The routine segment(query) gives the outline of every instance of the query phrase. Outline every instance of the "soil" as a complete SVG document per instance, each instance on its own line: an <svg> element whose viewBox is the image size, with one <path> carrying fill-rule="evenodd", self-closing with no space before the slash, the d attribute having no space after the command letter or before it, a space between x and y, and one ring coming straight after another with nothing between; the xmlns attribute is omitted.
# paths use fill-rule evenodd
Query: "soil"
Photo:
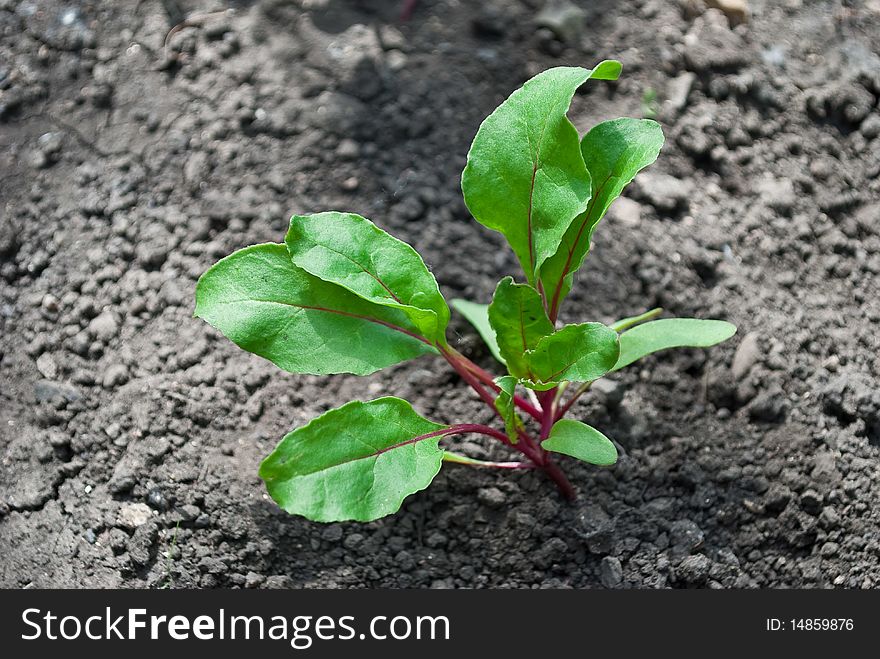
<svg viewBox="0 0 880 659"><path fill-rule="evenodd" d="M218 14L217 2L0 2L0 456L0 587L837 587L870 588L880 585L880 285L880 2L750 1L746 23L694 1L580 2L587 18L566 41L534 23L540 0L475 3L420 0L409 20L399 20L400 3L334 0L233 2ZM598 386L574 411L620 443L621 462L605 470L563 459L580 498L568 505L541 475L446 467L430 488L409 498L399 514L368 524L316 524L278 511L256 475L259 462L288 430L352 398L400 395L434 420L490 422L488 415L444 364L426 357L365 378L292 376L237 348L192 314L195 279L216 259L250 243L280 240L290 214L331 209L359 211L421 251L447 296L488 301L497 279L517 269L501 238L472 222L460 196L459 177L470 141L483 117L530 75L559 64L590 65L609 56L624 61L620 82L587 84L569 114L581 131L607 117L657 115L668 137L659 161L638 179L607 217L563 319L606 321L662 305L670 315L725 318L739 325L737 338L712 350L660 353ZM453 320L453 344L487 368L493 361L466 322ZM470 439L457 445L475 457L505 457L505 449Z"/></svg>

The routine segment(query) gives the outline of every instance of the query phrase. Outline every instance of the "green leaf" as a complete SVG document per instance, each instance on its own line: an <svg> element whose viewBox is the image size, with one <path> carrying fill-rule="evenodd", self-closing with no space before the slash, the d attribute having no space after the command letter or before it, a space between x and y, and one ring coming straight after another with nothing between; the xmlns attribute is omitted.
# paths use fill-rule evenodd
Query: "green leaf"
<svg viewBox="0 0 880 659"><path fill-rule="evenodd" d="M482 304L471 302L467 300L457 298L450 301L451 305L468 320L482 338L492 354L500 363L505 364L504 358L502 356L496 338L495 333L489 322L488 309L489 305Z"/></svg>
<svg viewBox="0 0 880 659"><path fill-rule="evenodd" d="M349 373L364 375L423 354L436 352L434 348L417 336L418 330L402 310L371 303L341 287L321 280L291 263L286 245L269 243L244 248L221 260L201 276L196 288L196 316L205 320L242 348L267 359L289 372L318 374Z"/></svg>
<svg viewBox="0 0 880 659"><path fill-rule="evenodd" d="M395 397L385 397L367 402L355 401L328 412L286 435L271 454L262 462L259 472L271 497L287 512L304 516L315 521L327 522L347 520L370 521L396 512L407 496L428 486L440 469L443 453L437 442L448 428L425 419L415 412L408 402Z"/></svg>
<svg viewBox="0 0 880 659"><path fill-rule="evenodd" d="M541 443L542 447L547 450L571 456L588 463L601 466L613 465L617 460L618 454L615 446L609 439L596 429L578 421L567 419L562 419L554 424L548 438Z"/></svg>
<svg viewBox="0 0 880 659"><path fill-rule="evenodd" d="M657 320L639 325L620 334L620 354L616 364L612 370L616 371L651 353L666 349L680 347L709 347L727 340L736 333L736 326L725 321L682 318Z"/></svg>
<svg viewBox="0 0 880 659"><path fill-rule="evenodd" d="M516 410L514 401L515 389L517 382L517 378L512 376L504 376L494 380L500 389L495 402L496 407L504 422L506 432L512 443L516 444L519 438L518 429L522 429L524 425Z"/></svg>
<svg viewBox="0 0 880 659"><path fill-rule="evenodd" d="M585 212L581 213L568 227L559 248L547 261L541 269L541 280L550 301L551 314L555 312L571 288L573 273L580 268L589 250L593 231L612 203L632 180L639 171L655 161L664 142L662 130L657 122L641 119L621 118L598 124L585 135L581 143L581 151L590 175L591 189L591 198Z"/></svg>
<svg viewBox="0 0 880 659"><path fill-rule="evenodd" d="M363 217L352 213L324 212L306 216L296 215L291 218L290 227L285 240L291 259L294 264L325 281L336 283L368 301L385 306L401 309L426 338L445 344L445 331L449 318L449 310L434 278L417 252L409 245L391 236Z"/></svg>
<svg viewBox="0 0 880 659"><path fill-rule="evenodd" d="M585 323L576 325L568 325L539 341L535 349L526 355L530 370L534 377L525 385L537 389L548 389L562 381L572 381L585 382L595 380L610 371L618 360L619 352L618 337L616 332L601 323Z"/></svg>
<svg viewBox="0 0 880 659"><path fill-rule="evenodd" d="M526 352L535 348L539 340L554 332L554 327L547 317L540 294L529 285L515 283L511 277L506 277L499 282L488 310L489 322L494 330L498 345L510 373L519 378L532 378L525 356Z"/></svg>
<svg viewBox="0 0 880 659"><path fill-rule="evenodd" d="M529 282L533 284L543 262L557 251L563 236L573 219L586 209L590 196L590 176L580 152L578 133L566 115L576 89L590 78L613 80L620 74L620 63L606 60L592 70L576 67L558 67L547 70L528 81L497 108L481 125L472 144L462 176L463 195L470 212L479 223L504 235L518 258Z"/></svg>

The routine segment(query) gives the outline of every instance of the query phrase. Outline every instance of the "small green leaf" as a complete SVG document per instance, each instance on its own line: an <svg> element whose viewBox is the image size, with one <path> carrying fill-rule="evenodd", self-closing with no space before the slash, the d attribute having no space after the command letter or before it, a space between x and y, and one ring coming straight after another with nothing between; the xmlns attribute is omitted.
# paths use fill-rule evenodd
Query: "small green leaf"
<svg viewBox="0 0 880 659"><path fill-rule="evenodd" d="M618 454L615 446L609 439L596 429L578 421L567 419L562 419L554 424L548 438L541 443L543 449L571 456L588 463L601 466L613 465L617 460Z"/></svg>
<svg viewBox="0 0 880 659"><path fill-rule="evenodd" d="M581 266L589 250L593 231L612 203L632 180L639 171L655 161L664 142L662 130L657 122L641 119L621 118L598 124L585 135L581 143L581 151L591 178L591 198L585 212L581 213L569 226L558 249L547 261L541 269L541 278L545 291L549 298L551 310L555 311L570 290L573 275Z"/></svg>
<svg viewBox="0 0 880 659"><path fill-rule="evenodd" d="M347 373L365 375L386 367L436 350L417 336L419 331L402 310L371 303L341 287L321 280L292 264L285 245L268 243L249 247L238 251L218 262L201 277L196 288L196 316L205 320L242 348L267 359L288 372L318 374Z"/></svg>
<svg viewBox="0 0 880 659"><path fill-rule="evenodd" d="M338 284L370 302L401 309L426 338L445 344L445 331L449 318L449 310L434 278L419 255L410 245L397 239L380 229L367 219L352 213L324 212L305 216L296 215L292 217L285 241L293 264L326 281Z"/></svg>
<svg viewBox="0 0 880 659"><path fill-rule="evenodd" d="M501 354L494 331L489 322L488 305L471 302L467 300L455 298L451 302L451 306L465 317L477 331L489 349L491 353L500 363L506 364Z"/></svg>
<svg viewBox="0 0 880 659"><path fill-rule="evenodd" d="M525 357L525 353L535 348L539 340L554 332L554 327L547 317L540 294L529 285L514 283L513 278L507 277L499 282L488 310L489 321L494 330L498 345L510 373L516 377L532 379Z"/></svg>
<svg viewBox="0 0 880 659"><path fill-rule="evenodd" d="M619 354L618 335L612 329L600 323L585 323L576 325L568 325L539 341L535 349L526 355L528 365L534 377L525 385L537 389L548 389L562 381L572 381L585 382L595 380L611 370L617 361Z"/></svg>
<svg viewBox="0 0 880 659"><path fill-rule="evenodd" d="M736 327L727 321L681 318L663 319L645 323L623 332L620 336L620 355L612 371L618 370L649 354L662 350L679 347L709 347L727 340L736 333Z"/></svg>
<svg viewBox="0 0 880 659"><path fill-rule="evenodd" d="M501 415L505 425L505 429L508 436L512 443L516 444L519 438L518 429L522 429L524 425L516 410L514 401L515 389L517 382L517 378L510 376L504 376L494 380L500 389L495 402L496 408Z"/></svg>
<svg viewBox="0 0 880 659"><path fill-rule="evenodd" d="M511 94L481 125L472 144L462 176L462 190L468 208L478 222L504 235L521 263L529 283L535 284L535 276L544 261L556 252L565 233L574 218L586 209L590 196L590 176L580 152L578 133L566 115L576 89L590 78L615 80L621 71L619 62L607 61L590 70L577 67L556 67L540 73Z"/></svg>
<svg viewBox="0 0 880 659"><path fill-rule="evenodd" d="M427 420L415 412L408 402L395 397L385 397L367 402L355 401L328 412L286 435L271 454L262 462L259 472L271 497L287 512L304 516L315 521L327 522L347 520L370 521L396 512L406 497L428 486L440 469L444 451L437 444L447 427Z"/></svg>

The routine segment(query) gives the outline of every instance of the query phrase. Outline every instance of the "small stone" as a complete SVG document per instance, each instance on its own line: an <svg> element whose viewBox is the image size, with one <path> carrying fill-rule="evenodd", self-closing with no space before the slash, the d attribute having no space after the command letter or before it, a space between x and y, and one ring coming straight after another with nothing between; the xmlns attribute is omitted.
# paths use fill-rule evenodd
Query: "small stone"
<svg viewBox="0 0 880 659"><path fill-rule="evenodd" d="M344 547L350 550L355 549L359 547L363 544L364 538L363 534L357 533L347 535L343 543Z"/></svg>
<svg viewBox="0 0 880 659"><path fill-rule="evenodd" d="M125 528L134 529L144 524L152 518L152 511L149 506L143 503L129 503L123 505L120 509L117 516L117 523Z"/></svg>
<svg viewBox="0 0 880 659"><path fill-rule="evenodd" d="M824 558L830 558L836 556L839 552L840 546L835 542L830 541L823 544L820 550L820 555Z"/></svg>
<svg viewBox="0 0 880 659"><path fill-rule="evenodd" d="M83 534L83 539L89 544L93 545L97 542L97 537L93 529L89 528Z"/></svg>
<svg viewBox="0 0 880 659"><path fill-rule="evenodd" d="M354 176L349 177L342 181L341 186L344 191L348 191L350 192L358 189L360 183L358 178Z"/></svg>
<svg viewBox="0 0 880 659"><path fill-rule="evenodd" d="M760 353L760 348L757 333L749 332L744 336L737 349L734 356L731 367L732 374L736 380L740 380L746 376L759 359Z"/></svg>
<svg viewBox="0 0 880 659"><path fill-rule="evenodd" d="M43 353L36 359L36 365L39 372L45 377L51 380L55 379L58 374L58 366L51 354L47 353Z"/></svg>
<svg viewBox="0 0 880 659"><path fill-rule="evenodd" d="M646 172L635 180L639 190L644 198L660 212L670 212L687 208L693 192L693 185L689 180L679 179L669 175L651 172Z"/></svg>
<svg viewBox="0 0 880 659"><path fill-rule="evenodd" d="M743 23L747 22L749 13L747 0L704 0L705 4L711 8L718 9L724 13L732 28Z"/></svg>
<svg viewBox="0 0 880 659"><path fill-rule="evenodd" d="M52 314L57 313L59 309L59 300L53 294L47 294L42 297L41 303L41 308L45 311Z"/></svg>
<svg viewBox="0 0 880 659"><path fill-rule="evenodd" d="M256 588L263 584L265 580L263 576L253 571L247 573L245 580L245 587L251 589Z"/></svg>
<svg viewBox="0 0 880 659"><path fill-rule="evenodd" d="M548 29L561 41L568 43L574 43L583 32L586 20L586 11L569 0L548 0L543 8L535 18L535 24L540 28Z"/></svg>
<svg viewBox="0 0 880 659"><path fill-rule="evenodd" d="M670 527L669 534L670 543L675 553L682 554L688 554L702 546L705 536L703 531L692 520L679 520L672 523Z"/></svg>
<svg viewBox="0 0 880 659"><path fill-rule="evenodd" d="M872 114L865 119L861 124L860 131L863 136L868 139L873 139L880 136L880 115L876 114Z"/></svg>
<svg viewBox="0 0 880 659"><path fill-rule="evenodd" d="M106 369L102 381L104 388L111 389L115 387L126 383L129 378L128 368L123 364L113 364Z"/></svg>
<svg viewBox="0 0 880 659"><path fill-rule="evenodd" d="M711 567L711 563L707 557L701 554L688 556L683 559L676 569L676 573L679 579L690 585L702 585L706 581Z"/></svg>
<svg viewBox="0 0 880 659"><path fill-rule="evenodd" d="M338 157L344 160L353 160L358 158L360 154L360 147L357 142L349 138L343 138L340 142L336 149L336 153Z"/></svg>
<svg viewBox="0 0 880 659"><path fill-rule="evenodd" d="M134 564L141 567L147 565L151 559L154 545L158 537L158 528L155 522L141 524L135 529L134 533L128 542L128 550L130 558Z"/></svg>
<svg viewBox="0 0 880 659"><path fill-rule="evenodd" d="M153 488L148 492L147 499L147 504L152 508L159 511L164 511L167 507L167 501L161 489L157 488Z"/></svg>
<svg viewBox="0 0 880 659"><path fill-rule="evenodd" d="M835 530L840 524L840 516L832 506L827 506L822 509L819 518L819 524L826 530Z"/></svg>
<svg viewBox="0 0 880 659"><path fill-rule="evenodd" d="M323 540L334 543L339 542L343 536L343 530L341 525L337 524L331 524L323 530L322 535Z"/></svg>
<svg viewBox="0 0 880 659"><path fill-rule="evenodd" d="M491 508L497 509L505 507L506 501L506 495L501 490L496 487L489 487L485 488L481 488L478 492L478 500L485 505Z"/></svg>
<svg viewBox="0 0 880 659"><path fill-rule="evenodd" d="M599 578L603 586L610 589L619 587L623 580L623 570L621 562L617 557L607 556L602 559L599 568Z"/></svg>
<svg viewBox="0 0 880 659"><path fill-rule="evenodd" d="M390 50L386 56L386 64L391 71L397 72L405 68L408 62L408 56L399 50Z"/></svg>
<svg viewBox="0 0 880 659"><path fill-rule="evenodd" d="M670 116L675 117L685 109L691 90L696 79L696 75L692 72L685 72L668 82L666 90L666 100L664 103L665 110Z"/></svg>
<svg viewBox="0 0 880 659"><path fill-rule="evenodd" d="M773 514L779 514L787 507L791 499L792 494L790 489L784 485L777 483L770 486L765 496L764 507L767 512Z"/></svg>
<svg viewBox="0 0 880 659"><path fill-rule="evenodd" d="M619 197L612 205L609 211L612 217L627 227L635 227L640 223L642 212L642 206L637 202L626 197Z"/></svg>
<svg viewBox="0 0 880 659"><path fill-rule="evenodd" d="M442 533L435 531L428 536L426 540L427 546L431 548L438 548L446 546L448 544L448 540L447 536Z"/></svg>
<svg viewBox="0 0 880 659"><path fill-rule="evenodd" d="M111 312L105 311L91 320L88 327L91 334L99 340L106 342L115 337L118 331L118 323Z"/></svg>
<svg viewBox="0 0 880 659"><path fill-rule="evenodd" d="M798 199L792 183L791 179L783 179L763 178L757 184L756 189L763 203L768 207L781 213L786 214L790 212Z"/></svg>
<svg viewBox="0 0 880 659"><path fill-rule="evenodd" d="M81 395L78 390L74 387L50 380L41 380L34 383L34 392L38 401L46 402L56 400L65 400L69 402L73 402L80 399Z"/></svg>

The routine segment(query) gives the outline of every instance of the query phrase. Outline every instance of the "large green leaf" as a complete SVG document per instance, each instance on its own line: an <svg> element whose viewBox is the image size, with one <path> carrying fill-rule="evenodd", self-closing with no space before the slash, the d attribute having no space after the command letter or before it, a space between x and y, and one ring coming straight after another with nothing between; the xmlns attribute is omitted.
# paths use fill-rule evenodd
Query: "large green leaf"
<svg viewBox="0 0 880 659"><path fill-rule="evenodd" d="M571 288L572 276L581 266L589 250L593 231L612 203L632 180L639 171L655 161L664 142L662 130L657 122L641 119L621 118L598 124L585 135L581 143L581 152L591 178L591 198L587 207L568 227L558 249L542 267L540 273L545 292L550 301L551 313L555 313L559 305Z"/></svg>
<svg viewBox="0 0 880 659"><path fill-rule="evenodd" d="M547 70L528 81L497 108L481 125L472 144L462 176L462 188L465 201L474 218L483 225L504 235L521 263L529 283L535 283L535 276L544 261L555 253L571 221L586 209L590 196L590 177L580 151L578 133L566 115L576 89L590 78L613 80L620 74L620 63L613 61L604 61L591 70L577 67L558 67Z"/></svg>
<svg viewBox="0 0 880 659"><path fill-rule="evenodd" d="M488 310L489 321L494 331L500 351L511 375L521 378L533 379L525 358L525 353L535 348L539 340L554 332L554 327L547 317L540 294L528 284L515 284L512 278L506 277L499 282Z"/></svg>
<svg viewBox="0 0 880 659"><path fill-rule="evenodd" d="M286 245L269 243L244 248L221 260L203 274L197 285L195 315L205 320L242 348L268 359L288 372L317 374L348 373L363 375L436 350L417 336L418 330L402 310L371 303L341 287L317 278L291 263Z"/></svg>
<svg viewBox="0 0 880 659"><path fill-rule="evenodd" d="M435 280L416 251L409 245L384 232L367 219L352 213L325 212L317 214L293 216L285 240L291 259L294 264L325 281L336 283L371 302L401 309L426 338L445 344L445 331L449 318L449 310Z"/></svg>
<svg viewBox="0 0 880 659"><path fill-rule="evenodd" d="M595 428L575 420L563 419L554 424L548 438L541 443L542 447L549 451L565 454L591 464L603 466L613 465L617 461L618 455L616 448L612 442Z"/></svg>
<svg viewBox="0 0 880 659"><path fill-rule="evenodd" d="M496 407L504 422L506 432L512 443L517 443L519 437L518 430L523 428L524 425L516 410L514 399L517 378L512 376L504 376L499 378L495 382L500 388L495 403Z"/></svg>
<svg viewBox="0 0 880 659"><path fill-rule="evenodd" d="M576 325L568 325L556 332L540 340L535 348L526 355L528 365L533 377L526 385L536 389L548 389L562 381L588 382L597 379L612 369L617 361L619 354L618 335L610 328L600 323L585 323Z"/></svg>
<svg viewBox="0 0 880 659"><path fill-rule="evenodd" d="M727 340L735 334L737 328L732 324L725 321L682 318L656 320L638 325L620 334L620 354L616 364L612 370L616 371L651 353L666 349L680 347L709 347Z"/></svg>
<svg viewBox="0 0 880 659"><path fill-rule="evenodd" d="M408 402L394 397L385 397L367 402L355 401L328 412L286 435L273 452L262 463L259 472L271 497L287 512L324 522L347 520L368 521L396 512L407 496L428 486L440 469L443 453L437 443L448 428L425 419L415 412Z"/></svg>
<svg viewBox="0 0 880 659"><path fill-rule="evenodd" d="M494 331L489 322L488 309L488 305L471 302L467 300L457 298L451 300L451 305L468 320L482 338L492 354L500 363L505 364L504 359L501 354Z"/></svg>

